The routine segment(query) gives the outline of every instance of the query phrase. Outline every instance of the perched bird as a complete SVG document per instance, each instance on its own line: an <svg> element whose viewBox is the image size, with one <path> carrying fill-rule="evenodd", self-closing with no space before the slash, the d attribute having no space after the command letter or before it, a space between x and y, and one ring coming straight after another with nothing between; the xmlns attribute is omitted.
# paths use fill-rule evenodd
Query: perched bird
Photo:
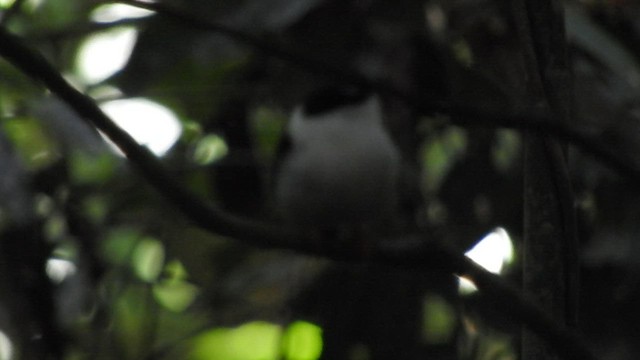
<svg viewBox="0 0 640 360"><path fill-rule="evenodd" d="M275 203L282 217L292 225L311 229L326 230L331 229L378 230L392 223L396 205L400 164L400 154L384 127L381 104L377 95L353 88L329 88L312 94L304 104L294 109L280 153L281 159L276 175L275 194Z"/></svg>

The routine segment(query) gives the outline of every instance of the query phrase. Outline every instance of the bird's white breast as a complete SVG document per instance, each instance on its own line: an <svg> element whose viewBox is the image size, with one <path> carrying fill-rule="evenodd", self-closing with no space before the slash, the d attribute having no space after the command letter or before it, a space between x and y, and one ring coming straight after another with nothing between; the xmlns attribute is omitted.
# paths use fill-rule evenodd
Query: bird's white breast
<svg viewBox="0 0 640 360"><path fill-rule="evenodd" d="M399 167L399 155L392 141L383 127L377 98L373 98L358 107L353 107L327 114L327 118L311 120L301 118L299 114L293 116L290 128L293 146L293 151L283 162L276 189L276 201L285 218L295 223L308 226L325 227L376 222L391 216L395 205Z"/></svg>

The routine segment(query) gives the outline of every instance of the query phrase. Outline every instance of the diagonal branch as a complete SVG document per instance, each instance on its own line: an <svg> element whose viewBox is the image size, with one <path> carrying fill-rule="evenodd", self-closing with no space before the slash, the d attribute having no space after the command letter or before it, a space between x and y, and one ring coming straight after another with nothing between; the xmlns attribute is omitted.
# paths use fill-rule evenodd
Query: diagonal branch
<svg viewBox="0 0 640 360"><path fill-rule="evenodd" d="M204 202L181 185L166 172L161 162L144 147L137 144L132 137L118 127L95 103L92 99L74 88L53 68L43 56L25 46L21 39L0 27L0 55L31 78L43 84L54 94L63 100L82 118L106 134L123 152L131 163L150 184L172 204L182 211L195 224L209 231L243 240L257 247L293 250L310 254L323 256L340 261L358 262L367 261L422 271L433 270L463 275L474 281L481 291L515 321L524 323L546 340L566 359L585 360L596 360L576 335L551 320L534 305L525 299L513 288L497 276L487 271L460 253L422 235L416 235L413 240L392 239L379 244L365 260L358 252L338 248L329 252L318 245L318 239L270 224L239 218L228 214Z"/></svg>
<svg viewBox="0 0 640 360"><path fill-rule="evenodd" d="M65 102L81 117L100 130L113 141L147 180L199 226L223 235L252 239L253 245L262 246L289 247L299 236L275 228L266 224L259 224L228 215L209 205L190 193L168 174L159 160L145 147L140 146L131 136L116 125L96 104L93 100L70 85L48 62L43 56L25 47L19 38L7 32L4 28L0 28L0 55L30 77L42 83L56 95Z"/></svg>
<svg viewBox="0 0 640 360"><path fill-rule="evenodd" d="M393 264L406 268L424 269L425 264L432 263L438 270L449 270L456 275L471 279L478 288L494 303L497 310L501 312L511 320L525 325L548 343L564 359L583 359L596 360L594 356L574 333L556 322L536 305L526 298L517 290L508 284L498 276L487 271L465 256L459 255L455 250L440 242L428 241L418 238L414 244L408 241L387 243L380 247L374 257L377 261L389 264Z"/></svg>

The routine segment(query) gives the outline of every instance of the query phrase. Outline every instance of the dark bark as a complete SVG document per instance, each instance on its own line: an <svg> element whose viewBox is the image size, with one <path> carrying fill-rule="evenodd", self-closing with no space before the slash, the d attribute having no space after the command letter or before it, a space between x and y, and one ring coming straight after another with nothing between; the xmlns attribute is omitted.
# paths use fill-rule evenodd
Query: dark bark
<svg viewBox="0 0 640 360"><path fill-rule="evenodd" d="M545 136L527 133L525 137L524 178L524 230L523 253L523 292L539 304L545 312L561 323L572 326L577 323L578 265L577 255L578 249L572 193L564 153L560 143ZM552 1L525 1L513 1L513 14L521 41L524 60L527 66L528 88L531 104L547 108L556 115L554 120L568 123L571 115L571 75L565 38L563 12L559 3ZM522 359L554 359L559 355L536 335L525 329L522 338Z"/></svg>

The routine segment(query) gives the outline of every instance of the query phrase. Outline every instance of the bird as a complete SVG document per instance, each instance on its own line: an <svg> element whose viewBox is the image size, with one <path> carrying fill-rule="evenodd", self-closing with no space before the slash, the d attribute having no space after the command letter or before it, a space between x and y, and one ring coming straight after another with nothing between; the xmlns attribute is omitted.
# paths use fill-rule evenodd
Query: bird
<svg viewBox="0 0 640 360"><path fill-rule="evenodd" d="M278 212L285 221L294 226L308 229L358 232L364 229L374 232L392 224L398 196L398 186L401 163L401 157L398 149L385 127L381 101L378 95L359 88L347 87L329 87L311 93L303 104L294 108L279 149L275 186L275 202Z"/></svg>

